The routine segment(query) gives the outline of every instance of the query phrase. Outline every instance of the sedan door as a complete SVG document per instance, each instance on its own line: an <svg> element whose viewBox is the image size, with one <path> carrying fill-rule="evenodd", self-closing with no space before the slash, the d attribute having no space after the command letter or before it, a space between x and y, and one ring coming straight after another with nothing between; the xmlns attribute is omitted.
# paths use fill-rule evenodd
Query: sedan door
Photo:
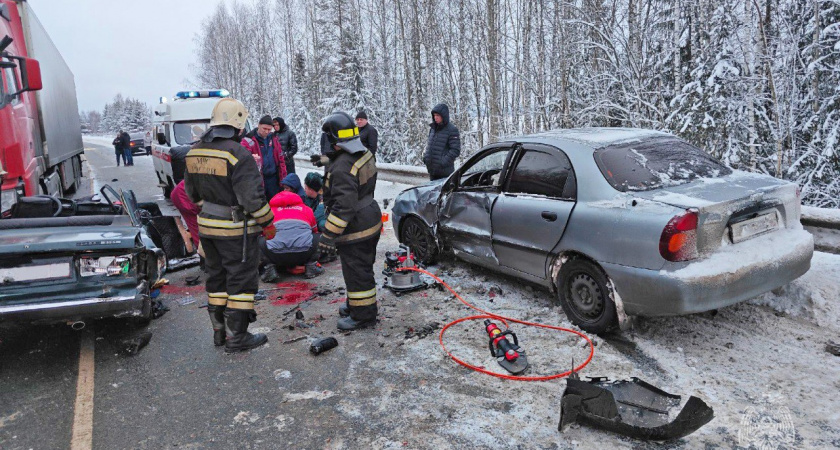
<svg viewBox="0 0 840 450"><path fill-rule="evenodd" d="M493 249L500 265L544 279L547 275L548 256L560 240L575 204L576 192L576 180L570 161L563 152L553 147L537 144L525 144L515 163L503 192L498 198L492 212Z"/></svg>
<svg viewBox="0 0 840 450"><path fill-rule="evenodd" d="M491 211L500 192L504 174L504 169L511 152L511 144L495 145L483 151L470 160L449 179L444 187L439 212L439 225L447 243L452 247L456 254L469 261L479 264L493 266L498 264L491 245Z"/></svg>

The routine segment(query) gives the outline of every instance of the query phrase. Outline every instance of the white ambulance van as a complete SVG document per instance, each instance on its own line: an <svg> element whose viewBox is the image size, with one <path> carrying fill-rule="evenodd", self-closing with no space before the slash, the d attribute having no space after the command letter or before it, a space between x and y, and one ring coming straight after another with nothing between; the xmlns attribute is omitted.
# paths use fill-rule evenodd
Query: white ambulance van
<svg viewBox="0 0 840 450"><path fill-rule="evenodd" d="M165 197L169 198L173 189L183 178L185 163L184 159L192 144L199 140L208 127L213 108L220 99L230 95L226 89L214 89L212 90L179 91L171 101L161 97L161 102L154 108L152 150L155 172ZM250 125L246 124L246 132L250 129Z"/></svg>

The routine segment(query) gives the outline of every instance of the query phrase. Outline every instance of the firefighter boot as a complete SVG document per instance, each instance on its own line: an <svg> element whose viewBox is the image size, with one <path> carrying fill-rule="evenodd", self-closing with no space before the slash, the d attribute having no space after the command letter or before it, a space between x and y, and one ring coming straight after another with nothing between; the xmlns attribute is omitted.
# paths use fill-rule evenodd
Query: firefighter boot
<svg viewBox="0 0 840 450"><path fill-rule="evenodd" d="M280 278L275 265L273 264L268 264L265 269L265 271L261 277L261 281L268 283L274 283L280 280Z"/></svg>
<svg viewBox="0 0 840 450"><path fill-rule="evenodd" d="M350 313L349 308L346 303L342 304L339 308L339 314L340 318L349 317Z"/></svg>
<svg viewBox="0 0 840 450"><path fill-rule="evenodd" d="M260 333L252 334L247 331L252 314L255 318L256 312L247 310L233 310L229 308L225 312L225 321L228 337L225 343L225 353L231 353L245 351L261 346L267 342L267 338L265 334Z"/></svg>
<svg viewBox="0 0 840 450"><path fill-rule="evenodd" d="M337 322L337 328L342 331L349 331L366 328L372 326L376 325L376 319L366 320L356 320L349 316L348 317L340 318Z"/></svg>
<svg viewBox="0 0 840 450"><path fill-rule="evenodd" d="M305 264L305 269L304 278L309 279L314 278L324 273L324 270L317 261L313 262L309 262Z"/></svg>
<svg viewBox="0 0 840 450"><path fill-rule="evenodd" d="M225 318L224 313L226 306L208 305L208 310L214 333L213 340L215 346L221 346L225 344L226 337L225 330Z"/></svg>

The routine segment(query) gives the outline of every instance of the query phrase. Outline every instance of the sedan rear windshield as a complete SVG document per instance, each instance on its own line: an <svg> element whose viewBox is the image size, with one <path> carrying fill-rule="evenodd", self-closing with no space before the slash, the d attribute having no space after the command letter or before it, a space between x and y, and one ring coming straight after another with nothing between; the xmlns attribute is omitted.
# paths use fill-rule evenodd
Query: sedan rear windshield
<svg viewBox="0 0 840 450"><path fill-rule="evenodd" d="M644 191L688 183L699 178L719 178L730 174L731 170L698 148L676 138L667 137L612 145L598 150L594 154L597 165L608 182L618 191Z"/></svg>

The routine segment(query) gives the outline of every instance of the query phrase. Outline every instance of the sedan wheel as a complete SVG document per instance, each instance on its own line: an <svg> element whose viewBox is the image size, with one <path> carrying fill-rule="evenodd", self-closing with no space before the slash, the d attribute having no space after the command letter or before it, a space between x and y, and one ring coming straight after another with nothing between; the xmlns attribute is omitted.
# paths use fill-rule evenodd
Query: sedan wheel
<svg viewBox="0 0 840 450"><path fill-rule="evenodd" d="M607 332L617 324L617 316L614 302L610 297L607 285L607 279L600 267L588 260L580 258L568 260L561 268L558 281L558 293L561 305L570 321L585 331L596 333Z"/></svg>
<svg viewBox="0 0 840 450"><path fill-rule="evenodd" d="M429 265L434 263L438 254L437 245L434 238L428 228L422 221L415 217L408 217L403 222L401 236L401 242L409 247L414 254L417 261L425 265Z"/></svg>

